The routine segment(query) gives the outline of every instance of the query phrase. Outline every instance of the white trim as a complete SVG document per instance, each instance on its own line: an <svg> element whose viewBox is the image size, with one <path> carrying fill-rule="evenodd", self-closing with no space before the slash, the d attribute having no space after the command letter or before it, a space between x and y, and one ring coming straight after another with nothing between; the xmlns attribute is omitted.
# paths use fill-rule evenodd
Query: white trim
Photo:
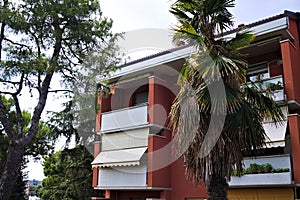
<svg viewBox="0 0 300 200"><path fill-rule="evenodd" d="M94 187L94 189L98 189L101 190L105 189L114 190L153 190L157 191L164 190L174 190L171 188L156 187L140 186L132 187L120 186L110 187L96 186L98 187Z"/></svg>
<svg viewBox="0 0 300 200"><path fill-rule="evenodd" d="M170 62L181 59L182 58L186 58L191 55L195 51L193 47L185 47L187 48L178 49L180 50L170 52L163 55L148 59L143 60L143 61L132 64L122 67L112 74L110 78L108 79L112 79L116 78L136 72L141 71L148 69Z"/></svg>

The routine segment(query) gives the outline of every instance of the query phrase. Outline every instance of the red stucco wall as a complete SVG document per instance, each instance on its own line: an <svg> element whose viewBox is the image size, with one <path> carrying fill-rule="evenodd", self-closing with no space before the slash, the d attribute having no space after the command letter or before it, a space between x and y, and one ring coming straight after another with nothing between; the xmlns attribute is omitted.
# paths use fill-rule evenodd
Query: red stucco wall
<svg viewBox="0 0 300 200"><path fill-rule="evenodd" d="M165 151L159 152L160 151L162 147L166 146L170 141L170 136L165 136L149 135L148 140L148 167L147 180L147 184L149 187L162 188L170 188L170 166L160 167L160 164L170 158L170 152Z"/></svg>
<svg viewBox="0 0 300 200"><path fill-rule="evenodd" d="M170 111L170 108L174 99L176 94L172 91L172 83L169 83L162 80L154 76L150 76L152 77L149 77L149 123L152 124L156 124L162 126L168 126L168 122L167 118Z"/></svg>
<svg viewBox="0 0 300 200"><path fill-rule="evenodd" d="M295 183L300 183L300 154L300 128L299 130L300 124L300 116L297 114L293 114L295 115L290 115L288 118L289 122L290 136L291 145L292 153L292 163L293 167L294 179Z"/></svg>
<svg viewBox="0 0 300 200"><path fill-rule="evenodd" d="M287 40L281 42L281 49L283 64L284 77L285 81L285 87L288 101L289 100L295 100L300 103L300 81L299 77L300 71L300 56L299 35L296 20L292 19L289 19L289 30L292 35L295 39L293 41Z"/></svg>
<svg viewBox="0 0 300 200"><path fill-rule="evenodd" d="M207 194L204 183L198 186L195 186L191 181L187 180L186 176L185 175L185 170L183 160L182 158L172 164L171 171L171 185L172 189L171 196L171 200L183 200L186 198L207 198Z"/></svg>

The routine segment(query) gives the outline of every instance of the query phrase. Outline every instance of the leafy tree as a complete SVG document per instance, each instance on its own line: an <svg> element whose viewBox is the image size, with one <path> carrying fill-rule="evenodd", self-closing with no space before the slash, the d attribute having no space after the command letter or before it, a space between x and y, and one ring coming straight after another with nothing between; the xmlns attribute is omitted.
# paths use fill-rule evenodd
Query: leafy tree
<svg viewBox="0 0 300 200"><path fill-rule="evenodd" d="M44 122L40 121L39 124L39 130L36 137L34 142L30 144L30 146L26 149L25 156L22 160L21 166L18 172L18 178L14 186L12 195L10 199L12 200L16 199L17 200L25 199L25 190L27 177L27 173L23 171L26 168L28 160L27 157L31 156L36 159L38 159L42 156L46 155L53 150L53 146L52 133L49 128ZM7 157L7 152L9 144L9 138L6 134L2 127L0 130L0 176L3 172L3 171ZM2 100L7 108L7 112L9 117L9 121L15 124L17 119L16 114L14 107L14 103L13 99L7 99L2 96ZM24 124L24 129L29 126L31 115L27 112L23 110L22 115L24 120L25 126ZM2 126L1 122L0 126Z"/></svg>
<svg viewBox="0 0 300 200"><path fill-rule="evenodd" d="M26 173L22 171L26 166L26 163L23 159L20 170L18 172L18 178L13 188L13 193L10 199L11 200L25 200L25 191L27 175ZM8 145L9 141L7 136L1 133L0 134L0 174L1 174L3 170L2 170L6 160L7 154Z"/></svg>
<svg viewBox="0 0 300 200"><path fill-rule="evenodd" d="M118 39L122 38L122 34L116 34L110 38L106 45L98 49L83 63L82 72L75 75L77 76L74 84L76 86L73 90L73 95L71 100L63 104L63 109L58 112L49 112L51 116L48 121L52 131L56 133L56 138L61 135L66 136L68 145L73 135L75 138L76 144L81 144L88 148L90 152L93 152L93 143L97 135L95 131L96 115L98 113L99 107L97 102L99 93L100 95L104 88L98 84L100 75L103 78L110 75L111 72L116 70L118 65L122 62L125 62L124 58L124 54L120 53L119 49L116 43ZM99 66L108 66L105 68L99 68Z"/></svg>
<svg viewBox="0 0 300 200"><path fill-rule="evenodd" d="M9 139L9 144L7 153L7 157L0 180L0 199L4 200L8 200L11 195L13 186L17 179L21 163L26 150L35 139L38 132L40 119L45 107L49 93L58 92L62 90L59 88L55 88L55 76L60 78L61 82L70 88L74 87L73 83L76 78L76 74L79 72L78 68L91 53L96 49L101 49L100 47L107 46L108 40L112 35L110 32L112 22L106 18L102 18L98 0L24 0L16 1L3 0L0 4L0 13L1 17L0 22L0 94L10 95L13 100L16 114L16 119L15 123L9 120L9 114L1 97L0 100L0 121L3 127L3 130ZM25 120L23 116L20 102L23 102L22 98L27 92L33 97L30 101L30 105L34 106L29 123L25 130ZM73 92L67 89L62 89L66 92ZM97 66L104 68L108 66Z"/></svg>
<svg viewBox="0 0 300 200"><path fill-rule="evenodd" d="M43 181L43 186L40 191L39 195L42 199L53 200L61 199L64 200L89 200L94 195L94 191L90 184L92 180L92 170L90 164L93 160L93 156L89 152L84 146L78 146L72 149L64 149L63 151L59 151L51 155L45 159L44 166L44 172L47 177Z"/></svg>
<svg viewBox="0 0 300 200"><path fill-rule="evenodd" d="M276 122L282 121L284 117L276 103L270 98L261 93L258 88L248 86L245 82L247 63L244 56L240 54L240 49L247 46L255 36L244 30L238 31L235 37L231 38L222 37L225 30L233 26L232 15L227 9L234 6L234 0L178 0L171 6L171 12L179 19L179 25L174 28L175 32L174 36L175 40L183 40L195 47L196 53L191 56L184 65L179 82L181 89L172 106L170 114L176 142L176 147L183 155L188 177L197 183L204 181L208 192L208 199L216 200L227 199L228 182L235 167L239 174L242 170L243 150L256 150L265 146L265 132L262 125L264 117L271 118Z"/></svg>

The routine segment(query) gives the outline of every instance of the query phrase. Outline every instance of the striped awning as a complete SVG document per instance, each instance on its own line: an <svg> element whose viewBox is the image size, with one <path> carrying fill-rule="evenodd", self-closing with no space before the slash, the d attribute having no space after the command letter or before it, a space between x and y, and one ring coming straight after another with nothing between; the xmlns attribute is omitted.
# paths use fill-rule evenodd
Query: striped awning
<svg viewBox="0 0 300 200"><path fill-rule="evenodd" d="M100 152L98 156L96 157L92 163L93 168L94 167L104 167L123 166L129 166L140 165L140 161L143 155L146 151L148 147L142 147L140 148L135 148L116 150L106 151Z"/></svg>

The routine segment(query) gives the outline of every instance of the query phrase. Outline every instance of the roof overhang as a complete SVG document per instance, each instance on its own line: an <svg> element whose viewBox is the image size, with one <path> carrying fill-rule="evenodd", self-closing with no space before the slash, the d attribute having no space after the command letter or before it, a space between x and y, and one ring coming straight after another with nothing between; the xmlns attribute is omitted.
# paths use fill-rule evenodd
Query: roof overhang
<svg viewBox="0 0 300 200"><path fill-rule="evenodd" d="M130 62L125 65L121 67L113 73L111 75L109 78L109 82L112 82L119 81L120 78L124 79L128 76L132 77L136 77L140 76L144 74L151 74L155 73L157 66L162 65L160 66L165 66L166 69L160 69L159 73L164 73L170 75L171 75L172 71L170 71L170 67L175 69L174 72L177 76L178 75L178 71L181 68L177 69L175 68L179 65L173 62L178 62L179 60L183 60L182 64L185 62L184 59L188 57L194 52L195 52L194 48L189 46L181 46L175 48L158 53L154 55L153 55Z"/></svg>
<svg viewBox="0 0 300 200"><path fill-rule="evenodd" d="M253 49L257 49L257 46L264 46L269 45L269 50L279 49L280 47L279 41L286 39L294 40L293 35L288 31L289 25L289 17L293 16L291 12L286 11L284 14L282 14L244 26L245 30L251 31L256 37L252 44L246 48L242 49L242 53L246 54L250 52L253 53ZM184 59L196 51L193 47L186 45L164 51L130 62L125 65L121 67L116 71L109 77L109 84L119 80L122 77L126 77L129 75L134 76L139 75L143 73L153 72L157 66L162 65L180 60L180 59ZM229 39L234 37L238 30L239 29L235 29L224 33L223 37Z"/></svg>

